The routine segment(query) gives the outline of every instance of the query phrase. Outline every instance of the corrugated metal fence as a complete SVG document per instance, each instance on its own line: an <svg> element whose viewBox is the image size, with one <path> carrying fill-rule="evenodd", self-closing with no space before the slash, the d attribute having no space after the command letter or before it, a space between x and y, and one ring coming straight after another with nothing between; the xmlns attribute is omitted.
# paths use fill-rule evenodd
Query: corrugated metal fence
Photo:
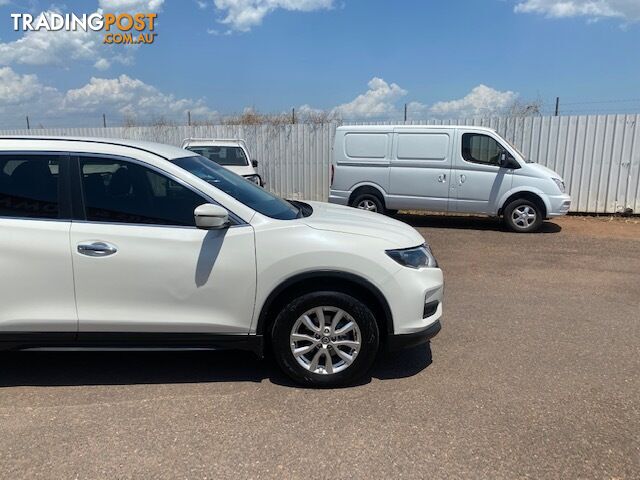
<svg viewBox="0 0 640 480"><path fill-rule="evenodd" d="M640 213L640 129L638 125L640 115L608 115L602 116L529 117L523 118L464 119L448 121L409 122L413 124L455 124L479 125L491 127L513 143L528 157L556 171L563 176L573 199L572 210L576 212L597 213L615 213L627 208ZM188 126L77 128L1 131L0 135L37 135L92 136L146 140L178 145L187 137L220 138L242 138L246 140L252 156L260 161L259 171L266 181L269 189L280 195L313 200L327 200L329 184L329 167L336 124L317 124L240 126Z"/></svg>

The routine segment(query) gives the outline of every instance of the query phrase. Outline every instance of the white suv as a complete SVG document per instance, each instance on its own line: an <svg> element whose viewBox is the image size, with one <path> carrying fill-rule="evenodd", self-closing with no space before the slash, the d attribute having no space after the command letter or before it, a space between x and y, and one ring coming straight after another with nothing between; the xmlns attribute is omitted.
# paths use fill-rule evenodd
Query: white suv
<svg viewBox="0 0 640 480"><path fill-rule="evenodd" d="M269 347L285 373L305 385L332 386L348 383L367 372L381 346L393 348L426 342L440 330L444 277L422 236L411 227L378 214L321 203L287 202L195 153L161 144L100 139L0 137L0 260L3 281L0 290L0 349L60 348L244 348L261 354Z"/></svg>
<svg viewBox="0 0 640 480"><path fill-rule="evenodd" d="M244 140L238 139L209 139L187 138L182 142L182 148L192 151L214 162L256 184L260 186L264 186L263 178L256 171L258 164L257 160L250 160L248 149Z"/></svg>

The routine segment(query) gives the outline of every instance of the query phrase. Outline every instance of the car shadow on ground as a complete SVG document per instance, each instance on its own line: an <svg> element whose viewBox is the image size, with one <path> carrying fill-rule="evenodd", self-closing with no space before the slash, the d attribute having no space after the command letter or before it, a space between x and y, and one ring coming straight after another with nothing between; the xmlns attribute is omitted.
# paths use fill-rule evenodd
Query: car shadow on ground
<svg viewBox="0 0 640 480"><path fill-rule="evenodd" d="M225 351L133 352L129 351L99 352L50 352L0 352L0 388L20 386L67 386L165 384L225 382L261 382L267 379L277 385L295 387L294 383L279 370L274 360L267 358L262 360L248 352ZM369 374L354 385L368 384L373 378L386 380L413 376L431 365L431 351L429 345L423 345L408 350L392 353L382 353Z"/></svg>
<svg viewBox="0 0 640 480"><path fill-rule="evenodd" d="M396 219L418 228L429 227L434 228L479 230L494 231L502 231L507 233L511 233L504 225L500 219L488 217L472 216L465 216L459 215L455 216L437 215L409 214L400 213L393 216ZM539 231L534 233L557 233L563 230L561 226L550 221L545 221Z"/></svg>

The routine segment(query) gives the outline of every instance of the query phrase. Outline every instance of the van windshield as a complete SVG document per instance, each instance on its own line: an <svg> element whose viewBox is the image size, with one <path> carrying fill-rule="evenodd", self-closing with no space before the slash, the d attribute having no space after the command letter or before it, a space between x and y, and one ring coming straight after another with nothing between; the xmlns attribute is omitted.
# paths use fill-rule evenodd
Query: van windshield
<svg viewBox="0 0 640 480"><path fill-rule="evenodd" d="M525 162L526 163L534 163L534 162L530 160L523 154L521 150L510 141L507 139L502 137L504 141L508 143L511 147L513 149L518 153Z"/></svg>
<svg viewBox="0 0 640 480"><path fill-rule="evenodd" d="M290 220L306 216L305 209L291 202L286 201L238 175L231 172L202 156L191 156L172 160L174 164L184 169L231 196L243 204L260 213L275 219L284 220Z"/></svg>

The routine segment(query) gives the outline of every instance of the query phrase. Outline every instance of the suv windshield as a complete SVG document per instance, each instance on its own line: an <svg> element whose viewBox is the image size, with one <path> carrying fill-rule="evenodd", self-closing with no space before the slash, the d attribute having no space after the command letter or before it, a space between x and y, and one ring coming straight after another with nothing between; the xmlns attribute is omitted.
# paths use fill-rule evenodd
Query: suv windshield
<svg viewBox="0 0 640 480"><path fill-rule="evenodd" d="M240 202L262 214L278 220L290 220L304 216L303 209L282 199L251 182L225 169L201 156L191 156L172 160L173 163L193 174L217 188L233 197Z"/></svg>
<svg viewBox="0 0 640 480"><path fill-rule="evenodd" d="M187 149L209 159L222 166L245 166L250 165L242 148L233 146L189 146Z"/></svg>

